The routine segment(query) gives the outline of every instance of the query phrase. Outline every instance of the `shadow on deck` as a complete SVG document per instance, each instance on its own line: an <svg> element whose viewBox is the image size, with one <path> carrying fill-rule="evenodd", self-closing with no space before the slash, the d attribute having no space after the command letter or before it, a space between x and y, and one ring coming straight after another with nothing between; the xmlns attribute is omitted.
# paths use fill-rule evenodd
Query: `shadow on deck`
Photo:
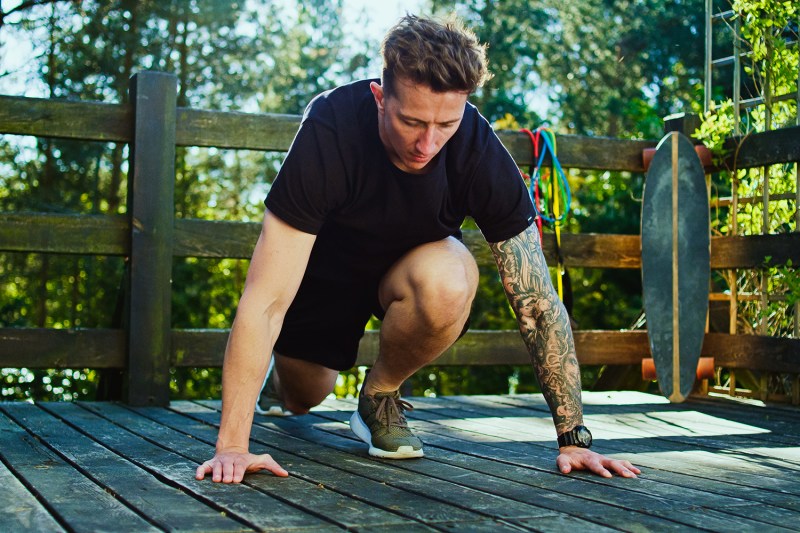
<svg viewBox="0 0 800 533"><path fill-rule="evenodd" d="M564 476L555 471L554 429L541 395L410 398L416 409L408 416L426 445L426 459L400 461L372 460L347 427L354 400L330 400L307 416L276 419L256 416L250 450L273 455L292 475L284 480L265 474L249 475L241 486L194 481L195 465L211 457L219 418L219 402L173 402L170 408L133 408L111 403L0 403L0 516L5 531L157 531L422 530L492 531L503 530L675 530L798 531L800 527L800 408L764 407L719 399L701 399L674 406L658 396L630 392L584 393L587 426L594 431L597 451L631 460L644 471L637 480L605 479L581 473Z"/></svg>

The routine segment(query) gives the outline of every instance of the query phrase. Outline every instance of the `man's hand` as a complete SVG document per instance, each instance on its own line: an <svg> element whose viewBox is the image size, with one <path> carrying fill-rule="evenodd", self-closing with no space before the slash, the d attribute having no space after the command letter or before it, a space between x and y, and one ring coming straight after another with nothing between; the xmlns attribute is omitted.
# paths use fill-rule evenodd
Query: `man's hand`
<svg viewBox="0 0 800 533"><path fill-rule="evenodd" d="M634 478L642 472L628 461L611 459L591 450L574 446L566 446L559 449L560 453L556 461L558 467L561 472L565 474L569 473L574 470L588 470L603 477L609 478L613 476L612 472L620 476L630 478Z"/></svg>
<svg viewBox="0 0 800 533"><path fill-rule="evenodd" d="M214 458L200 465L196 471L196 480L203 480L205 475L211 473L213 482L234 483L241 483L245 473L254 472L265 469L280 477L288 477L288 472L279 465L269 454L255 455L243 450L223 450L215 454Z"/></svg>

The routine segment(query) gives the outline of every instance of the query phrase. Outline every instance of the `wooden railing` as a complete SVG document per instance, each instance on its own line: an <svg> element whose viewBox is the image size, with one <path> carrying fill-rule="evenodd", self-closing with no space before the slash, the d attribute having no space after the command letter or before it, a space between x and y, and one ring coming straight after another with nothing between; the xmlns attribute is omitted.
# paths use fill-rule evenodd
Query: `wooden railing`
<svg viewBox="0 0 800 533"><path fill-rule="evenodd" d="M0 367L55 368L124 368L125 401L135 405L166 405L169 400L169 367L220 367L228 330L173 330L170 325L171 270L173 257L249 258L259 232L260 224L179 219L174 216L174 167L176 146L213 146L218 148L287 151L299 124L299 116L205 111L176 107L176 77L164 73L142 72L131 79L129 104L105 104L0 96L0 133L131 144L127 215L61 215L38 213L0 213L0 251L127 256L129 279L126 315L130 317L124 329L82 329L0 328ZM702 354L715 356L719 366L781 372L800 372L800 340L794 339L708 333ZM559 137L559 159L565 168L593 169L643 172L642 150L655 147L656 141L634 141L565 135ZM715 269L760 267L769 255L775 264L800 263L800 233L712 238L711 267ZM563 234L561 250L565 266L638 269L640 265L639 235ZM526 364L530 361L517 331L470 331L435 364ZM576 350L582 364L632 364L650 355L645 331L575 331ZM737 169L800 159L799 127L738 139ZM533 156L529 139L522 133L502 131L498 134L519 165L530 165ZM480 264L494 264L489 250L478 231L466 231L465 241ZM377 334L368 331L360 346L358 364L371 364L377 356ZM555 256L554 236L545 233L545 256L552 262Z"/></svg>

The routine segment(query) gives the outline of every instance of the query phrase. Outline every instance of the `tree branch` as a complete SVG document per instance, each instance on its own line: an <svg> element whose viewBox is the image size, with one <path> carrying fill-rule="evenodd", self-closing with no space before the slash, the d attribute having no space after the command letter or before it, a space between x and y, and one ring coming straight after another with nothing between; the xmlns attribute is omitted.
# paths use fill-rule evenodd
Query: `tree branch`
<svg viewBox="0 0 800 533"><path fill-rule="evenodd" d="M54 3L66 0L27 0L29 1L24 1L15 7L11 8L8 12L4 12L0 6L0 28L5 24L5 19L7 16L17 12L27 10L35 7Z"/></svg>

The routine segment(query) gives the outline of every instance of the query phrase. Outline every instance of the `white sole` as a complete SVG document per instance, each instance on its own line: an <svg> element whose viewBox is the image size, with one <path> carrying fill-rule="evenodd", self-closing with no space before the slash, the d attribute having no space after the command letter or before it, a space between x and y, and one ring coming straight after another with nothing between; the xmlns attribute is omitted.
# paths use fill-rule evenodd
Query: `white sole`
<svg viewBox="0 0 800 533"><path fill-rule="evenodd" d="M400 446L396 452L388 451L377 448L372 445L371 434L370 430L363 421L356 409L351 417L350 422L350 427L356 436L369 445L369 455L376 457L390 459L407 459L424 457L424 453L422 448L416 450L411 446Z"/></svg>
<svg viewBox="0 0 800 533"><path fill-rule="evenodd" d="M257 414L265 416L271 416L284 417L291 416L294 414L290 411L282 408L276 405L271 407L267 410L261 409L256 403L255 411Z"/></svg>

